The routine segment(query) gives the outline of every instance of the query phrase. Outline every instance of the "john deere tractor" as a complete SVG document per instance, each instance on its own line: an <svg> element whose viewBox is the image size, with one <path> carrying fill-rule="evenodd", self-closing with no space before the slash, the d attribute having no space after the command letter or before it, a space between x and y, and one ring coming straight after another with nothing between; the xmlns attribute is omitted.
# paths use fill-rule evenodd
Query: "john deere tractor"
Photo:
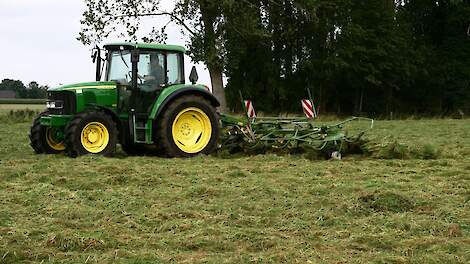
<svg viewBox="0 0 470 264"><path fill-rule="evenodd" d="M63 152L72 157L87 154L96 154L109 155L115 152L118 142L127 153L137 154L143 146L155 146L169 157L190 157L201 153L208 154L216 150L219 132L219 123L216 108L220 104L205 85L197 85L197 72L193 66L189 80L191 84L185 84L184 63L184 48L179 46L154 44L113 43L105 45L103 49L96 48L93 57L96 64L96 82L81 83L48 89L47 110L39 115L34 121L29 135L32 147L36 153L54 154Z"/></svg>

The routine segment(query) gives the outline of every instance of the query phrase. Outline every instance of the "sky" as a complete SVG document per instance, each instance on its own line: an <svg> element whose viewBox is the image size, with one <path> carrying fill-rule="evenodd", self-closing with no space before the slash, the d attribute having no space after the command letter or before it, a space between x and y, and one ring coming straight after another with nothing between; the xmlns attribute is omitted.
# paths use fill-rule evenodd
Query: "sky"
<svg viewBox="0 0 470 264"><path fill-rule="evenodd" d="M80 21L85 5L82 0L0 0L0 49L2 53L0 61L0 80L11 79L20 80L26 84L32 81L36 81L41 85L57 86L63 84L91 81L95 81L95 67L91 60L91 47L83 46L76 38L80 30ZM181 34L178 25L170 24L167 29L168 38L167 43L185 46L186 37ZM197 68L199 77L198 83L210 85L209 73L203 64L198 64ZM187 80L191 68L194 63L186 56L185 61ZM162 0L160 6L169 10L174 5L172 0ZM165 18L159 18L148 22L154 24L166 24ZM109 43L120 39L110 39Z"/></svg>

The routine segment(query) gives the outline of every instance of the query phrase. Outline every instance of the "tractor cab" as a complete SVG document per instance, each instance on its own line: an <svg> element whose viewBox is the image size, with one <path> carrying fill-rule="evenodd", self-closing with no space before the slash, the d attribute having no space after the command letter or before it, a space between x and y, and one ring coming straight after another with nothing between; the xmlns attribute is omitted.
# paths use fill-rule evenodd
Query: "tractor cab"
<svg viewBox="0 0 470 264"><path fill-rule="evenodd" d="M119 93L118 110L122 113L128 112L133 109L139 114L149 113L154 102L153 98L157 97L165 87L185 84L184 71L184 48L177 46L160 45L159 47L155 45L141 45L139 46L127 43L110 44L105 46L106 53L105 62L106 71L102 75L101 71L102 65L97 62L97 78L110 82L116 82L119 86ZM103 60L98 58L98 62Z"/></svg>

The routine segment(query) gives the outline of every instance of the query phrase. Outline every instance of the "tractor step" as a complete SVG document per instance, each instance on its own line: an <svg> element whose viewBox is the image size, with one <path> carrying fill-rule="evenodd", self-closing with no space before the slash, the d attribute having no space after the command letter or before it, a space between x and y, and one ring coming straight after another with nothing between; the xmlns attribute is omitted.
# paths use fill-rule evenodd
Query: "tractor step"
<svg viewBox="0 0 470 264"><path fill-rule="evenodd" d="M134 143L147 144L153 144L152 135L152 120L148 120L148 115L140 114L136 114L134 115L133 116L133 125Z"/></svg>

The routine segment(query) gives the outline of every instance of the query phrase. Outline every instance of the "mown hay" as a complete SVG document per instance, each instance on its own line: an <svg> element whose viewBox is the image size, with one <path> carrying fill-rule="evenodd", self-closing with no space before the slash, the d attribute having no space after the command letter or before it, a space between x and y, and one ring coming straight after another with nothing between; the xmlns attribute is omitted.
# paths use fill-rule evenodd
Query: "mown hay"
<svg viewBox="0 0 470 264"><path fill-rule="evenodd" d="M409 211L414 208L414 203L408 198L402 195L390 192L384 193L377 193L365 195L360 197L359 200L360 204L365 207L373 210L379 212L392 212L396 213Z"/></svg>

